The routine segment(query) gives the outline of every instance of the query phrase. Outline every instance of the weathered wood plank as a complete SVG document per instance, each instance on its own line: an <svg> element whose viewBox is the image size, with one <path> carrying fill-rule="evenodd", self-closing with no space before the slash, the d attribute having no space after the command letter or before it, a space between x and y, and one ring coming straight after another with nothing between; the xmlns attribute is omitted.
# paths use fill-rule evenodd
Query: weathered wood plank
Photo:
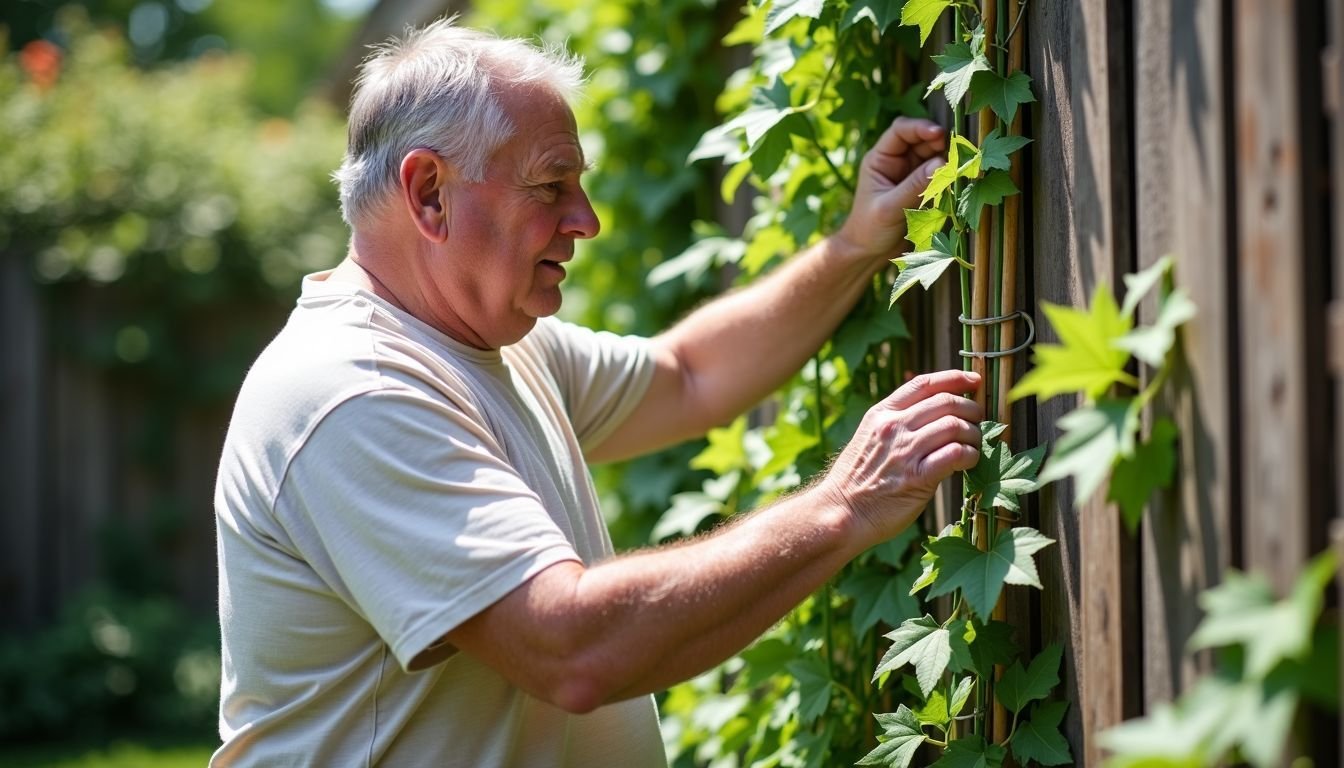
<svg viewBox="0 0 1344 768"><path fill-rule="evenodd" d="M1147 706L1176 697L1208 666L1209 654L1191 660L1183 650L1200 617L1195 595L1218 582L1231 561L1234 526L1232 518L1232 458L1239 431L1232 429L1232 382L1222 372L1233 369L1229 351L1231 284L1234 260L1228 235L1231 180L1225 159L1230 112L1223 95L1223 32L1227 23L1221 2L1194 0L1169 6L1141 3L1136 6L1136 104L1137 248L1140 268L1149 266L1168 253L1175 257L1177 282L1199 307L1199 314L1181 333L1185 357L1157 407L1177 424L1181 437L1177 480L1172 492L1154 499L1142 529L1143 698ZM1151 322L1157 303L1151 300L1139 309L1145 322Z"/></svg>
<svg viewBox="0 0 1344 768"><path fill-rule="evenodd" d="M1281 594L1287 591L1307 555L1310 458L1306 453L1308 369L1304 323L1304 249L1300 115L1297 80L1296 2L1236 1L1235 99L1238 182L1238 248L1241 400L1239 426L1247 437L1241 453L1242 500L1247 513L1242 520L1245 566L1264 571Z"/></svg>
<svg viewBox="0 0 1344 768"><path fill-rule="evenodd" d="M42 517L38 502L39 488L38 455L42 445L40 410L42 401L43 339L40 304L27 267L28 259L12 252L0 260L0 346L5 352L5 365L0 367L0 504L4 510L0 517L0 627L29 628L39 620L44 607L51 607L42 595L41 560Z"/></svg>
<svg viewBox="0 0 1344 768"><path fill-rule="evenodd" d="M1128 169L1127 88L1125 69L1127 23L1124 6L1099 0L1030 5L1030 27L1033 32L1029 69L1043 98L1037 108L1033 168L1032 268L1036 294L1032 299L1083 306L1097 284L1116 285L1119 273L1128 270L1132 255ZM1127 714L1127 685L1137 682L1137 675L1126 675L1123 622L1131 590L1125 590L1125 541L1116 511L1097 497L1076 511L1071 508L1072 487L1065 482L1041 493L1041 528L1058 541L1057 558L1042 558L1042 627L1045 641L1059 639L1067 643L1064 695L1074 702L1065 729L1079 764L1099 765L1101 756L1095 735ZM1037 429L1041 436L1053 437L1055 419L1078 404L1070 398L1057 398L1037 408ZM1053 340L1047 329L1042 340Z"/></svg>

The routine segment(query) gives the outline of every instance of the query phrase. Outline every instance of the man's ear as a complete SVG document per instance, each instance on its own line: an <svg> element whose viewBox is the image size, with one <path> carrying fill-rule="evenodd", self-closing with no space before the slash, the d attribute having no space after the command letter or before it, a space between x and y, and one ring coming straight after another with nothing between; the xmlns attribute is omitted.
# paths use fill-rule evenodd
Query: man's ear
<svg viewBox="0 0 1344 768"><path fill-rule="evenodd" d="M408 153L402 160L399 171L399 190L406 209L422 236L434 243L443 243L448 239L449 199L449 184L454 175L442 157L429 149L419 148Z"/></svg>

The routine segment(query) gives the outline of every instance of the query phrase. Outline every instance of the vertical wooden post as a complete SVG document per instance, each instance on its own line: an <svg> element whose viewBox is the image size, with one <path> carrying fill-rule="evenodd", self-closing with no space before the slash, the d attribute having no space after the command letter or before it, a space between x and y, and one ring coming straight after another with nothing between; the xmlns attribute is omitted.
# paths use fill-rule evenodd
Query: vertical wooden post
<svg viewBox="0 0 1344 768"><path fill-rule="evenodd" d="M1233 382L1225 373L1235 367L1230 352L1235 301L1235 258L1229 236L1234 166L1226 162L1232 111L1224 96L1224 31L1228 23L1219 0L1194 0L1169 7L1136 4L1135 89L1138 265L1145 268L1167 254L1174 256L1177 285L1192 297L1199 313L1181 332L1184 357L1155 408L1176 422L1180 434L1177 478L1171 492L1154 497L1142 527L1143 699L1149 705L1179 696L1211 658L1205 653L1197 662L1185 654L1186 642L1201 617L1195 596L1218 581L1231 563L1235 530L1232 501L1234 444L1241 436L1234 426ZM1140 308L1143 322L1151 322L1157 307L1154 299Z"/></svg>
<svg viewBox="0 0 1344 768"><path fill-rule="evenodd" d="M1128 55L1126 5L1102 0L1084 0L1072 3L1030 3L1030 67L1041 98L1033 148L1032 270L1036 302L1043 301L1084 306L1097 284L1117 285L1119 275L1132 266L1128 117L1131 113L1125 64ZM1058 483L1040 493L1041 531L1057 540L1056 558L1043 558L1041 574L1045 589L1041 595L1044 640L1065 640L1064 694L1074 703L1064 727L1079 765L1100 765L1102 755L1095 735L1125 718L1136 675L1127 673L1124 623L1134 592L1125 582L1129 559L1118 513L1098 495L1078 510L1071 509L1072 483ZM1076 399L1060 397L1038 406L1038 433L1053 439L1056 419L1077 404ZM1043 341L1051 341L1049 328L1041 328Z"/></svg>
<svg viewBox="0 0 1344 768"><path fill-rule="evenodd" d="M1266 3L1255 0L1236 0L1235 94L1238 183L1238 269L1240 276L1240 372L1242 383L1239 427L1247 436L1242 453L1244 552L1247 568L1264 570L1280 594L1286 593L1307 556L1310 457L1306 455L1308 369L1304 304L1305 251L1303 226L1302 163L1297 73L1296 1Z"/></svg>

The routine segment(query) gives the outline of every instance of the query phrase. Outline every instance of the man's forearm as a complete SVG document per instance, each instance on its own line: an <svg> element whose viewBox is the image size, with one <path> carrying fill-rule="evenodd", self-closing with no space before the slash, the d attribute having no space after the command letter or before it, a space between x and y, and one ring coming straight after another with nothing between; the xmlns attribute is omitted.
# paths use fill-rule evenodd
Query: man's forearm
<svg viewBox="0 0 1344 768"><path fill-rule="evenodd" d="M856 255L841 239L833 236L816 244L750 287L728 294L694 312L655 341L676 356L686 372L699 423L687 426L702 429L725 422L752 406L793 375L830 336L869 285L876 267L871 260Z"/></svg>
<svg viewBox="0 0 1344 768"><path fill-rule="evenodd" d="M864 546L848 511L816 488L790 497L704 537L672 546L625 556L585 569L573 562L552 566L505 599L523 610L490 611L449 636L465 650L483 656L519 686L566 709L583 712L598 705L656 691L706 671L745 647L856 555ZM492 616L519 619L539 631L521 632L506 626L490 626ZM495 638L488 645L475 642L484 637Z"/></svg>

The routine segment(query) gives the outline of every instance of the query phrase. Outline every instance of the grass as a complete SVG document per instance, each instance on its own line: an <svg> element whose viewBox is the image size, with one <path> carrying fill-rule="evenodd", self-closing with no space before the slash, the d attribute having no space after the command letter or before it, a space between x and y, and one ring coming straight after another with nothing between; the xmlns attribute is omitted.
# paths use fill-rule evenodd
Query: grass
<svg viewBox="0 0 1344 768"><path fill-rule="evenodd" d="M0 750L0 764L8 768L204 768L214 749L214 745L170 746L153 746L142 743L118 741L108 746L95 748L63 745L49 745Z"/></svg>

